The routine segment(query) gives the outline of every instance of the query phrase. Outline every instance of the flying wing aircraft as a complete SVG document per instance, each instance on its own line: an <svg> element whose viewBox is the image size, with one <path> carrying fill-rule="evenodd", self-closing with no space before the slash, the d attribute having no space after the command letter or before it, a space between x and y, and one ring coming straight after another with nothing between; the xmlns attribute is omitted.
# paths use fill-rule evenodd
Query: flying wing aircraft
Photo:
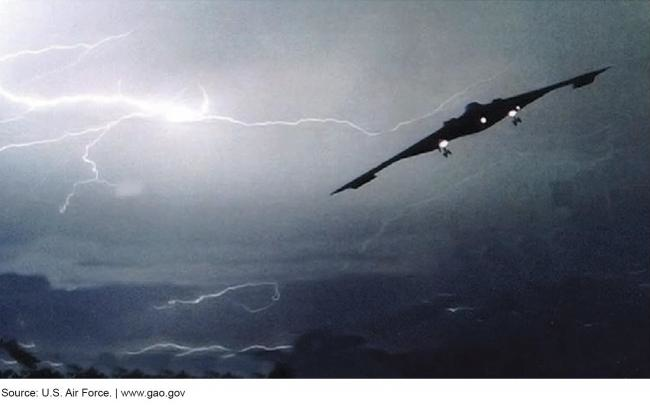
<svg viewBox="0 0 650 406"><path fill-rule="evenodd" d="M494 125L507 117L511 118L515 126L522 121L518 114L524 107L552 91L570 85L575 89L590 84L595 80L596 76L610 68L606 68L594 71L542 88L504 99L496 99L488 104L481 104L474 101L465 107L465 111L461 116L444 122L443 127L400 153L382 163L331 193L333 195L348 189L357 189L374 179L379 172L395 162L421 154L437 150L445 157L451 156L451 152L448 146L453 139L480 132Z"/></svg>

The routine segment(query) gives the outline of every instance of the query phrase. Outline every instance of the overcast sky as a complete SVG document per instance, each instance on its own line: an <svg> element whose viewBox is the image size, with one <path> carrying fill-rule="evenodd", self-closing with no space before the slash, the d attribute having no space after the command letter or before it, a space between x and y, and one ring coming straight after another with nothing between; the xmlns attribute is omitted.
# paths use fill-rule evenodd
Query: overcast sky
<svg viewBox="0 0 650 406"><path fill-rule="evenodd" d="M0 4L0 56L57 45L91 44L118 35L96 46L79 46L0 59L0 87L7 94L44 100L73 95L116 95L198 111L207 94L208 114L230 118L197 122L171 122L162 116L124 120L98 139L96 132L42 145L0 151L0 272L44 276L56 288L165 284L190 286L196 295L247 282L291 283L361 277L412 277L443 293L436 282L494 265L494 243L509 257L521 258L518 270L489 280L496 285L520 281L557 279L580 271L592 253L610 246L620 250L594 264L610 264L593 272L625 272L611 267L612 257L635 269L647 266L648 153L650 4L638 2L17 2ZM520 127L505 121L479 135L451 142L451 159L432 153L395 164L363 188L332 196L328 193L442 126L443 121L460 114L467 103L511 96L612 64L592 85L575 90L565 88L547 95L524 110ZM119 103L106 105L90 101L41 107L32 111L6 96L0 101L0 147L47 139L107 124L139 109ZM76 182L93 178L92 166L82 157L90 144L88 159L96 163L101 178L113 184L94 183L79 185L64 214L58 211ZM347 121L247 127L241 122L296 121L304 117ZM303 331L287 322L275 338ZM401 306L413 293L411 284L394 299ZM296 302L318 299L311 293ZM358 309L329 309L333 311L366 312ZM607 242L593 240L599 232Z"/></svg>

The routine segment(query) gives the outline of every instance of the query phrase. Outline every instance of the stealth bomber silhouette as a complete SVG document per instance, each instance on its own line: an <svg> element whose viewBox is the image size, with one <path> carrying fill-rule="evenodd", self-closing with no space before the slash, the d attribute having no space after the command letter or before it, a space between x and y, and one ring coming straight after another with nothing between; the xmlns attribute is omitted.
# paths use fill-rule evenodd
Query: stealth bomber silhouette
<svg viewBox="0 0 650 406"><path fill-rule="evenodd" d="M496 99L488 104L481 104L474 101L465 107L465 111L461 116L444 122L443 127L415 144L331 193L333 195L348 189L357 189L376 178L377 173L394 163L401 160L425 153L437 150L446 158L452 154L448 144L454 139L480 132L494 125L507 117L511 118L515 126L522 122L518 114L524 107L552 91L570 85L575 89L592 83L598 75L610 68L609 67L587 73L552 85L505 99Z"/></svg>

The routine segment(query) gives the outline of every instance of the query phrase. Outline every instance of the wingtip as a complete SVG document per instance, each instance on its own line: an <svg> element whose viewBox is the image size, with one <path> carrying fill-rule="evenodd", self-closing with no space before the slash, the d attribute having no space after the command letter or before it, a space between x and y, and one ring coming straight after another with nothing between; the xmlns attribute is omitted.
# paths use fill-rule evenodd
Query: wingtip
<svg viewBox="0 0 650 406"><path fill-rule="evenodd" d="M590 73L593 74L595 76L597 76L608 70L613 67L610 65L603 68L596 70Z"/></svg>
<svg viewBox="0 0 650 406"><path fill-rule="evenodd" d="M333 195L348 189L357 189L376 178L375 173L371 171L371 172L364 174L350 182L341 187L330 194Z"/></svg>

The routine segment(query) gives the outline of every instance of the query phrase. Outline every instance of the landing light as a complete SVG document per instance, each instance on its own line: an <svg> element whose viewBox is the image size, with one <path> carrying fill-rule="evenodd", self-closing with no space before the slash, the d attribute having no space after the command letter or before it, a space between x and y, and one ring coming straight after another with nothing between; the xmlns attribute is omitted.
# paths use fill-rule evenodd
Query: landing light
<svg viewBox="0 0 650 406"><path fill-rule="evenodd" d="M487 121L486 117L481 117L480 120L481 123L483 124L487 123Z"/></svg>
<svg viewBox="0 0 650 406"><path fill-rule="evenodd" d="M443 139L439 143L439 148L441 148L442 149L447 147L449 143L448 141Z"/></svg>
<svg viewBox="0 0 650 406"><path fill-rule="evenodd" d="M515 117L517 113L517 110L511 110L508 112L508 116L511 117Z"/></svg>

